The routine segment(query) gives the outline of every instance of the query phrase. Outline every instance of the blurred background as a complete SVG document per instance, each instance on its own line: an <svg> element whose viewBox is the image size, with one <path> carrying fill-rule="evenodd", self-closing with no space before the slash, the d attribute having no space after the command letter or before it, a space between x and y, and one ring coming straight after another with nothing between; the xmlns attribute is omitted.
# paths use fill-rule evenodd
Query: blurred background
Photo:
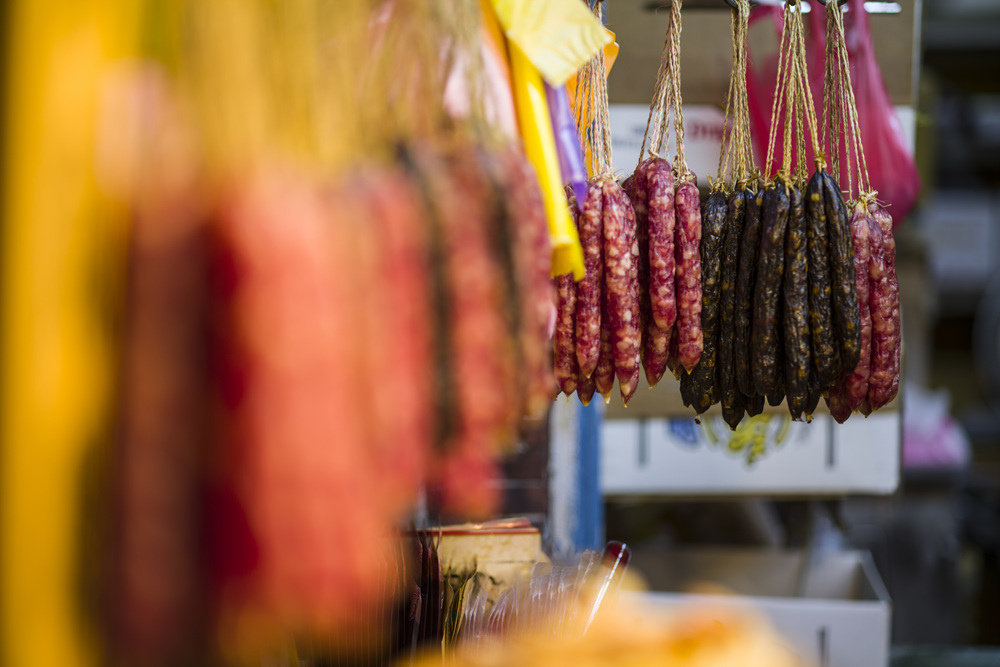
<svg viewBox="0 0 1000 667"><path fill-rule="evenodd" d="M580 110L572 75L598 51L608 56L609 129L617 178L631 173L648 116L670 1L605 0L603 20L616 44L589 11L553 10L549 23L531 20L567 3L377 0L32 1L3 3L0 273L0 663L13 665L388 664L461 639L457 618L484 637L505 585L536 575L555 599L584 599L565 581L593 579L613 590L628 559L605 543L624 542L654 604L672 610L703 582L746 597L809 665L995 664L1000 639L1000 4L993 0L905 0L863 3L871 36L846 19L851 57L870 48L865 89L883 91L886 104L857 99L897 130L904 161L870 158L887 184L911 190L893 206L904 336L901 396L878 414L837 427L825 413L809 426L773 414L731 432L713 412L697 426L670 381L642 391L628 408L552 398L549 269L565 276L578 262L543 86L554 76ZM724 0L685 0L681 63L688 160L704 193L718 160L732 60L730 14ZM751 67L762 71L779 44L764 1L751 17ZM632 638L620 617L593 636ZM682 614L679 626L702 640L709 626ZM737 623L735 636L749 644L770 633ZM921 185L905 175L911 159Z"/></svg>

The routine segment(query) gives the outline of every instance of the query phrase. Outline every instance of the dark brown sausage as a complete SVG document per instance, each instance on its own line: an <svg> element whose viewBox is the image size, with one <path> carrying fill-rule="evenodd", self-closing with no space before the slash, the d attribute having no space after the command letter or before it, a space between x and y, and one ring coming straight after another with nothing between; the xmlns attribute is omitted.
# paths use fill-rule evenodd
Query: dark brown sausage
<svg viewBox="0 0 1000 667"><path fill-rule="evenodd" d="M702 235L700 247L701 259L701 280L702 294L701 327L703 334L703 350L699 363L686 375L681 378L682 399L686 399L699 415L719 400L717 362L720 293L721 289L721 257L727 210L726 196L720 191L714 191L705 202L701 218ZM679 327L678 336L682 335Z"/></svg>
<svg viewBox="0 0 1000 667"><path fill-rule="evenodd" d="M877 410L893 400L898 391L900 370L901 328L899 292L895 263L895 246L891 216L880 206L874 202L868 206L872 218L880 230L885 277L885 281L872 286L870 298L872 305L872 359L868 398L873 410ZM880 313L877 319L875 311L876 302Z"/></svg>
<svg viewBox="0 0 1000 667"><path fill-rule="evenodd" d="M751 366L756 392L771 397L779 387L780 368L778 363L779 315L781 302L780 298L784 271L784 240L790 205L787 188L784 184L778 183L767 188L764 194L762 210L762 230L757 279L754 296L754 320L751 335Z"/></svg>
<svg viewBox="0 0 1000 667"><path fill-rule="evenodd" d="M694 182L685 182L677 187L675 202L676 221L675 228L675 260L678 344L678 363L689 373L698 363L703 353L704 339L702 322L703 294L703 275L701 246L703 232L699 190Z"/></svg>
<svg viewBox="0 0 1000 667"><path fill-rule="evenodd" d="M582 212L577 216L579 221L579 236L584 255L585 277L578 283L575 322L575 334L576 354L581 376L587 377L591 376L596 367L600 349L601 311L601 293L604 280L603 269L603 190L600 182L592 181L589 186L586 200L583 205Z"/></svg>
<svg viewBox="0 0 1000 667"><path fill-rule="evenodd" d="M761 235L761 209L763 198L763 190L746 192L747 203L744 230L740 245L738 269L736 283L736 298L734 346L734 361L737 389L748 397L757 394L754 387L751 369L751 337L753 318L753 300Z"/></svg>
<svg viewBox="0 0 1000 667"><path fill-rule="evenodd" d="M649 161L646 171L646 181L648 185L648 206L649 244L648 248L649 286L652 319L661 330L669 331L677 318L677 304L675 294L675 202L674 179L670 164L661 158L654 158Z"/></svg>
<svg viewBox="0 0 1000 667"><path fill-rule="evenodd" d="M762 414L764 409L765 399L763 395L755 395L751 396L743 395L744 406L748 417L753 417Z"/></svg>
<svg viewBox="0 0 1000 667"><path fill-rule="evenodd" d="M823 177L820 171L811 176L804 193L807 237L809 304L809 329L812 352L812 365L816 372L816 379L821 388L828 388L842 373L840 354L833 337L832 310L829 256L829 226L826 211Z"/></svg>
<svg viewBox="0 0 1000 667"><path fill-rule="evenodd" d="M807 258L806 223L802 194L796 185L789 188L790 205L785 240L784 292L783 297L784 311L782 320L785 348L785 390L789 411L794 420L800 420L807 404L809 394L810 358L808 270Z"/></svg>
<svg viewBox="0 0 1000 667"><path fill-rule="evenodd" d="M854 261L848 212L838 185L828 173L822 172L829 236L829 249L834 338L839 344L842 370L856 367L860 357L860 326L854 266Z"/></svg>
<svg viewBox="0 0 1000 667"><path fill-rule="evenodd" d="M746 212L746 193L738 189L729 196L727 204L727 214L723 234L720 276L718 355L718 379L720 391L720 400L725 421L734 429L742 419L744 413L743 406L737 387L735 368L735 346L736 284L739 262L739 252Z"/></svg>

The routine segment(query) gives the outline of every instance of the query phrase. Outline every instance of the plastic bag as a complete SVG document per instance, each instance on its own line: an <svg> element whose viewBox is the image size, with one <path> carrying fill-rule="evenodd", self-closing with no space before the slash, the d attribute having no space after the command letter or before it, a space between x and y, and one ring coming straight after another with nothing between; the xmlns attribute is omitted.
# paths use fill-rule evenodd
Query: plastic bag
<svg viewBox="0 0 1000 667"><path fill-rule="evenodd" d="M848 0L844 21L848 54L862 140L871 184L878 192L878 199L889 204L894 226L898 227L915 204L920 188L920 181L913 155L908 148L902 127L888 94L874 52L868 16L861 0ZM757 59L751 56L747 75L753 142L759 161L765 156L777 66L777 54L769 58ZM808 70L814 99L818 105L822 105L825 37L825 16L821 5L817 5L808 15L809 33L807 37ZM771 6L759 6L751 12L750 24L769 19L780 37L783 9Z"/></svg>

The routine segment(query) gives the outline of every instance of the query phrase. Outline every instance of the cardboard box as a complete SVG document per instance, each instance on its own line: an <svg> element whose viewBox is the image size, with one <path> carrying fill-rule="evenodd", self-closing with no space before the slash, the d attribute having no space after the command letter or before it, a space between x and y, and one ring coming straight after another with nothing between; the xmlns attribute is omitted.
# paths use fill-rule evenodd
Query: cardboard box
<svg viewBox="0 0 1000 667"><path fill-rule="evenodd" d="M637 597L643 604L674 610L682 606L701 603L714 606L725 604L747 607L767 617L792 650L810 664L820 667L880 667L888 664L891 620L891 601L868 552L850 551L813 555L800 551L777 551L754 549L699 548L674 551L633 551L630 567L647 577L651 592L622 594ZM706 584L725 589L737 595L689 593L692 587Z"/></svg>
<svg viewBox="0 0 1000 667"><path fill-rule="evenodd" d="M830 497L851 494L892 494L898 486L900 472L901 414L894 410L882 410L865 419L858 414L839 426L827 415L817 415L812 423L792 422L787 414L763 415L745 420L733 433L719 415L705 415L700 426L691 417L618 420L607 419L602 422L600 472L602 493L607 497L666 496L703 497L761 495L790 497ZM763 452L752 464L747 461L752 449Z"/></svg>

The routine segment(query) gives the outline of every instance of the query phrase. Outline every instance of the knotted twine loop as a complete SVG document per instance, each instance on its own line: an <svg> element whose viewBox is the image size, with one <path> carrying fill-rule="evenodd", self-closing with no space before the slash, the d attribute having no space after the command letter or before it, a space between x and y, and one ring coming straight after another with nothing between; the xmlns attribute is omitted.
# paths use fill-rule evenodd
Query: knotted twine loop
<svg viewBox="0 0 1000 667"><path fill-rule="evenodd" d="M614 178L613 167L608 95L604 53L603 47L578 73L576 79L577 100L576 109L576 120L585 153L590 157L589 170L593 178ZM598 20L602 20L602 2L595 2L591 8Z"/></svg>
<svg viewBox="0 0 1000 667"><path fill-rule="evenodd" d="M848 199L853 199L853 180L856 173L858 185L858 198L873 202L877 194L871 187L867 166L865 159L855 98L850 79L850 70L842 12L837 3L829 3L827 7L826 36L826 66L824 84L824 118L825 122L824 137L831 153L832 171L842 182L846 175ZM846 161L841 175L839 160L842 150Z"/></svg>
<svg viewBox="0 0 1000 667"><path fill-rule="evenodd" d="M670 23L665 34L653 95L638 159L637 168L645 158L647 141L649 141L650 152L658 152L662 141L663 129L662 116L664 107L667 103L667 98L673 89L667 82L669 69L668 64L668 56L671 37Z"/></svg>
<svg viewBox="0 0 1000 667"><path fill-rule="evenodd" d="M805 173L805 131L807 127L815 155L817 169L825 168L825 159L821 152L818 136L815 109L808 80L804 34L800 0L794 0L785 7L782 33L779 48L778 72L769 134L766 169L770 169L774 159L774 151L777 138L777 123L784 118L782 152L782 165L773 178L790 184L793 176L800 177ZM799 149L796 156L792 147L798 132L803 134L797 143Z"/></svg>
<svg viewBox="0 0 1000 667"><path fill-rule="evenodd" d="M682 0L674 0L671 5L671 9L651 104L639 157L639 164L647 157L647 146L649 157L661 156L667 149L669 144L670 115L673 114L673 124L677 153L672 162L678 184L695 180L695 176L687 166L684 144L684 137L680 66L680 38L682 27L681 11L682 7Z"/></svg>
<svg viewBox="0 0 1000 667"><path fill-rule="evenodd" d="M681 88L680 41L682 28L681 11L681 0L674 0L671 7L671 27L670 64L673 72L671 76L675 139L677 151L673 164L676 178L678 184L696 180L695 174L688 168L684 147L684 131Z"/></svg>
<svg viewBox="0 0 1000 667"><path fill-rule="evenodd" d="M749 106L746 82L747 57L748 49L749 0L737 0L737 9L733 10L731 21L732 30L733 62L726 105L724 131L726 135L721 146L717 179L712 184L712 190L724 190L728 173L734 189L744 189L756 176L753 161L750 134Z"/></svg>

